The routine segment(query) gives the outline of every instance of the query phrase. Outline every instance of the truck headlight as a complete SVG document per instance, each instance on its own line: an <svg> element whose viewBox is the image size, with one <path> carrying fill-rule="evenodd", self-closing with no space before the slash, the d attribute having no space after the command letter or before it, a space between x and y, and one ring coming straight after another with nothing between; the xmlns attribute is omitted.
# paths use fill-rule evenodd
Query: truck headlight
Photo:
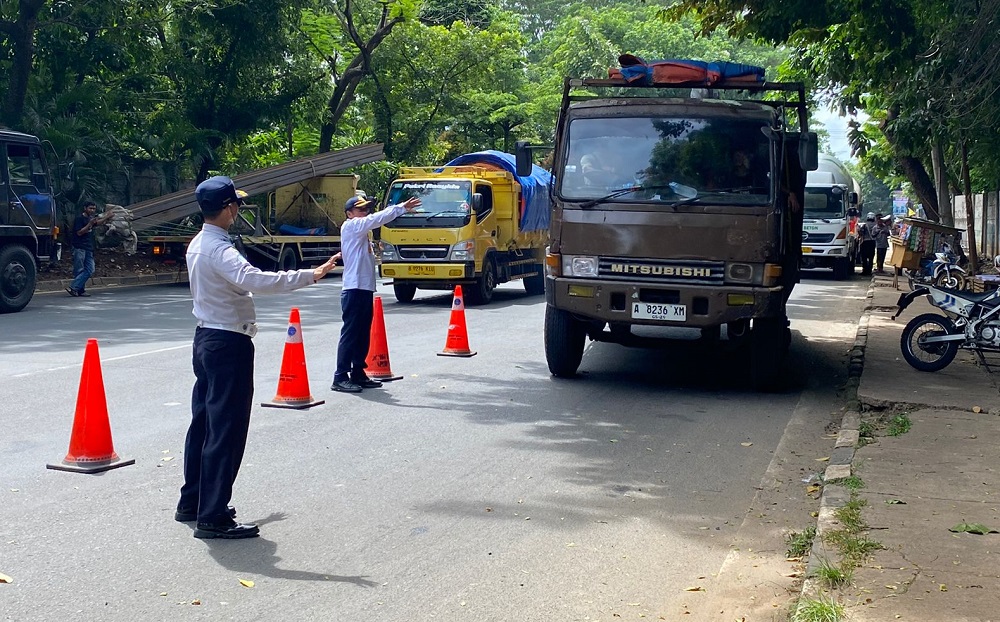
<svg viewBox="0 0 1000 622"><path fill-rule="evenodd" d="M473 261L475 258L475 240L463 240L453 245L450 254L450 261L460 262Z"/></svg>
<svg viewBox="0 0 1000 622"><path fill-rule="evenodd" d="M562 255L562 272L564 276L577 277L598 277L598 257Z"/></svg>
<svg viewBox="0 0 1000 622"><path fill-rule="evenodd" d="M383 241L379 242L381 253L381 257L382 261L399 261L399 256L397 251L393 245Z"/></svg>

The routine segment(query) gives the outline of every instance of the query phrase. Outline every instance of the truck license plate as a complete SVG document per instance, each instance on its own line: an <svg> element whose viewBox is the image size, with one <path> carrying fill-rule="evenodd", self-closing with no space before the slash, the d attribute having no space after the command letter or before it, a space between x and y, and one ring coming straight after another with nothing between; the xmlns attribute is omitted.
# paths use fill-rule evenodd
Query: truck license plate
<svg viewBox="0 0 1000 622"><path fill-rule="evenodd" d="M435 275L435 268L432 266L414 266L410 265L407 270L409 275Z"/></svg>
<svg viewBox="0 0 1000 622"><path fill-rule="evenodd" d="M677 304L660 304L637 302L632 304L632 311L631 315L633 319L643 319L661 321L672 321L681 322L686 321L686 306Z"/></svg>

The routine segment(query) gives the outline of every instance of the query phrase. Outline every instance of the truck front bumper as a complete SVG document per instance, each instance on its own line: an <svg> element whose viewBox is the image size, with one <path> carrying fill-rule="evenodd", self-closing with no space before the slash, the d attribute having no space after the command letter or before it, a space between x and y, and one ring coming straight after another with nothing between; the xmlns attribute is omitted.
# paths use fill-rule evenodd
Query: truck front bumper
<svg viewBox="0 0 1000 622"><path fill-rule="evenodd" d="M808 268L822 266L831 267L837 260L849 260L848 250L845 245L815 245L805 246L802 247L802 268Z"/></svg>
<svg viewBox="0 0 1000 622"><path fill-rule="evenodd" d="M784 287L721 286L713 287L672 284L643 284L606 280L554 277L548 276L546 283L546 300L548 304L585 319L617 324L695 327L699 328L720 326L729 322L747 319L784 316ZM684 307L684 320L648 319L633 316L634 303L650 303L656 305L680 305Z"/></svg>
<svg viewBox="0 0 1000 622"><path fill-rule="evenodd" d="M437 288L474 281L475 277L475 266L473 262L455 263L423 263L383 262L380 267L380 273L383 278L392 279L397 282L407 282L422 288Z"/></svg>

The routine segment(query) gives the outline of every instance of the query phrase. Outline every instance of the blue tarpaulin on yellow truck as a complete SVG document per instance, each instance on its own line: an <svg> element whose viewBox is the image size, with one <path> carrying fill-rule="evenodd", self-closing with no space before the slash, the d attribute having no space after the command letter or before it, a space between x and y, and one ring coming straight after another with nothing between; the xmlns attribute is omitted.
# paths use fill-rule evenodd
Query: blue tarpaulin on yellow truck
<svg viewBox="0 0 1000 622"><path fill-rule="evenodd" d="M517 176L515 155L493 150L488 150L463 155L448 162L445 166L474 165L484 165L509 172L516 177L522 188L522 202L519 223L521 232L543 231L548 229L550 217L549 188L552 176L549 172L536 165L532 166L532 174L527 177Z"/></svg>

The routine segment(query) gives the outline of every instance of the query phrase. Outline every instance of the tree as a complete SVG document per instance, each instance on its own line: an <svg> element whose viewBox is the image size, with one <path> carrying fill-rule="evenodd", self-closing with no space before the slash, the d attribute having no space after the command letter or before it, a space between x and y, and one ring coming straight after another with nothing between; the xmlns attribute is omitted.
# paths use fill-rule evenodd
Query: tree
<svg viewBox="0 0 1000 622"><path fill-rule="evenodd" d="M734 36L785 45L794 52L789 68L849 112L862 107L879 120L877 140L885 141L894 165L908 178L928 213L935 215L948 205L939 205L937 190L945 184L946 145L954 155L961 138L955 127L956 107L948 105L949 94L958 96L965 111L978 111L974 125L982 127L985 118L997 122L1000 106L995 95L1000 79L1000 68L984 59L996 58L995 20L1000 8L1000 0L879 0L858 5L827 0L779 4L764 0L682 0L660 14L673 20L692 13L701 20L703 33L722 30ZM934 152L942 154L937 180L931 178L926 163ZM864 157L871 143L861 139L852 146ZM984 150L995 150L995 141L976 144ZM854 138L863 139L867 134L857 131ZM969 160L978 160L982 154L972 154ZM964 114L966 124L974 116Z"/></svg>

